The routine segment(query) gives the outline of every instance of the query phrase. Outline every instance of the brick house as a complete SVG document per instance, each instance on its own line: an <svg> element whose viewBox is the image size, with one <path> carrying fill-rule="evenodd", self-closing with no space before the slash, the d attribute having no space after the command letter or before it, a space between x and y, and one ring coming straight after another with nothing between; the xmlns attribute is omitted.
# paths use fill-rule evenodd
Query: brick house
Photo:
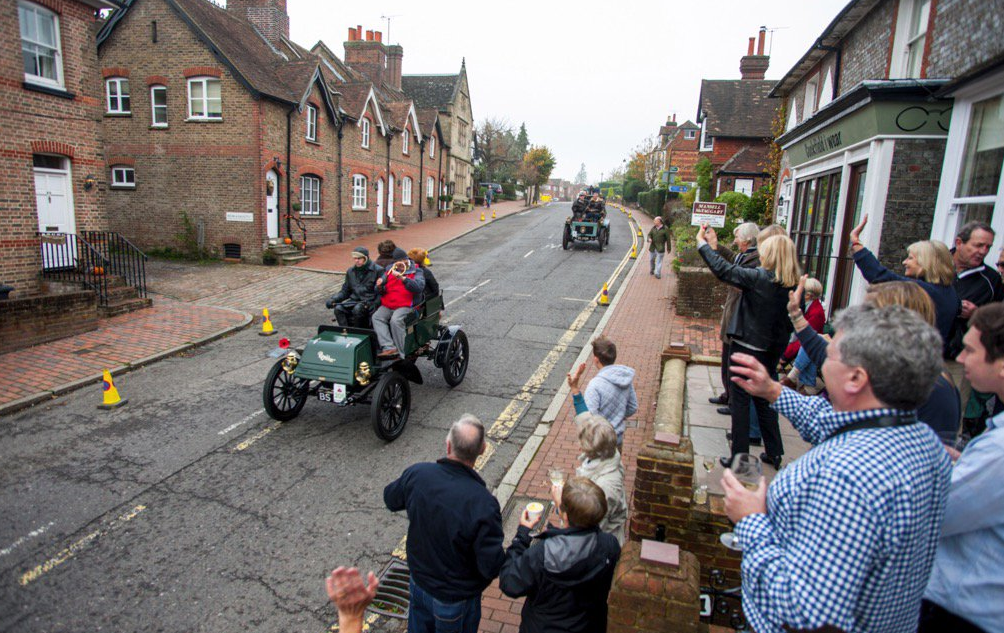
<svg viewBox="0 0 1004 633"><path fill-rule="evenodd" d="M92 44L97 24L96 11L113 7L112 3L94 0L4 0L0 5L6 18L0 22L0 35L7 51L0 66L0 110L3 114L3 133L0 139L0 171L4 176L4 194L0 200L0 285L13 285L12 297L25 297L41 292L39 275L43 268L39 231L77 232L109 229L104 207L106 177L99 125L101 97L96 50Z"/></svg>
<svg viewBox="0 0 1004 633"><path fill-rule="evenodd" d="M712 164L712 196L728 191L739 191L748 195L762 187L767 180L766 159L773 136L772 125L779 105L777 101L769 99L768 94L776 82L763 79L769 64L769 56L763 54L765 30L761 29L756 54L754 54L754 38L750 38L747 55L740 59L741 80L702 80L698 106L697 121L701 126L698 148L699 156L707 156Z"/></svg>
<svg viewBox="0 0 1004 633"><path fill-rule="evenodd" d="M678 126L674 115L660 129L660 142L664 155L664 170L667 174L667 182L675 182L692 183L696 181L694 166L698 159L701 127L689 120Z"/></svg>
<svg viewBox="0 0 1004 633"><path fill-rule="evenodd" d="M287 211L295 202L303 205L299 214L311 240L336 241L339 228L338 174L335 170L340 121L317 59L290 42L284 0L231 0L227 11L204 0L131 0L111 17L98 36L98 53L105 90L103 123L110 185L108 211L112 226L145 248L175 247L180 235L199 242L209 251L232 259L258 259L268 241L284 236L303 237Z"/></svg>
<svg viewBox="0 0 1004 633"><path fill-rule="evenodd" d="M286 0L231 0L225 9L204 0L130 0L110 18L98 36L99 56L105 88L104 127L108 170L110 174L109 215L114 226L145 248L176 246L180 236L224 257L258 261L267 247L286 237L318 245L340 242L396 222L405 223L421 220L423 200L414 194L425 171L439 181L440 169L428 170L443 139L434 120L426 131L413 104L400 90L401 46L385 47L378 32L351 29L344 62L320 42L310 51L290 40ZM434 156L421 156L427 142Z"/></svg>
<svg viewBox="0 0 1004 633"><path fill-rule="evenodd" d="M322 60L322 72L339 95L339 112L345 121L343 145L343 169L348 185L344 193L346 209L352 209L346 220L346 236L353 237L373 231L376 226L387 226L391 223L406 224L424 219L430 210L429 197L433 198L433 214L438 209L441 184L440 150L447 145L436 116L423 119L415 103L401 91L403 47L382 43L382 33L357 27L348 30L348 40L344 42L344 60L339 59L322 40L310 50ZM424 185L431 177L433 186Z"/></svg>
<svg viewBox="0 0 1004 633"><path fill-rule="evenodd" d="M465 61L463 59L459 73L443 75L403 75L400 87L408 97L414 100L416 108L434 110L439 113L440 126L447 146L445 170L443 174L448 194L453 196L454 204L461 205L471 204L476 193L473 180L473 115Z"/></svg>
<svg viewBox="0 0 1004 633"><path fill-rule="evenodd" d="M998 231L996 247L1004 246L1004 189L1000 178L1004 161L1004 38L1004 2L997 0L970 2L947 0L856 0L848 3L819 36L815 44L775 86L770 94L786 101L786 130L776 141L784 149L778 183L777 220L787 225L798 246L804 268L823 282L830 310L861 300L866 286L848 256L848 233L866 212L870 221L862 238L888 267L898 269L908 244L927 237L952 244L958 226L974 218L989 221Z"/></svg>

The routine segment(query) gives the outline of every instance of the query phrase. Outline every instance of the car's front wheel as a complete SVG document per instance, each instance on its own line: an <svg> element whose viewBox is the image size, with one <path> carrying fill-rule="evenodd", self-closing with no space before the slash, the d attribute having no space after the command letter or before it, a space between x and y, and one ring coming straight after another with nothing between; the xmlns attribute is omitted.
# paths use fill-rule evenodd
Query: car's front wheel
<svg viewBox="0 0 1004 633"><path fill-rule="evenodd" d="M377 436L386 441L392 441L401 435L409 418L411 401L410 386L406 378L398 372L390 371L381 376L374 390L371 407L371 422Z"/></svg>
<svg viewBox="0 0 1004 633"><path fill-rule="evenodd" d="M297 378L284 370L284 359L280 359L273 366L267 375L263 389L263 402L265 411L271 418L281 421L287 421L296 417L304 407L308 394L309 381Z"/></svg>

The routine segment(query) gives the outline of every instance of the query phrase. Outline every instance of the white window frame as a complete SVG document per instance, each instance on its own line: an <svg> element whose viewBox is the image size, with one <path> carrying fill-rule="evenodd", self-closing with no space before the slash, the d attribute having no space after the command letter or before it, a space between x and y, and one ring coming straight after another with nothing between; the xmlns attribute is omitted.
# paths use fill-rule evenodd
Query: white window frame
<svg viewBox="0 0 1004 633"><path fill-rule="evenodd" d="M134 167L126 165L113 165L111 168L111 178L110 185L112 188L133 189L136 187L135 176L135 171ZM131 175L131 182L129 177Z"/></svg>
<svg viewBox="0 0 1004 633"><path fill-rule="evenodd" d="M923 64L923 48L926 37L927 27L930 22L930 0L900 0L897 12L897 20L894 36L893 53L889 73L889 79L914 78L919 78L921 68ZM916 70L916 74L911 73L910 64L910 53L912 48L919 44L921 48L919 66ZM920 16L919 26L923 27L915 33L911 33L916 13L924 8L926 2L926 14Z"/></svg>
<svg viewBox="0 0 1004 633"><path fill-rule="evenodd" d="M435 183L434 177L428 175L426 183L425 197L430 198L434 197Z"/></svg>
<svg viewBox="0 0 1004 633"><path fill-rule="evenodd" d="M803 98L803 110L805 118L810 118L818 110L818 74L806 82Z"/></svg>
<svg viewBox="0 0 1004 633"><path fill-rule="evenodd" d="M113 77L106 79L105 83L106 89L106 113L111 114L131 114L131 96L129 90L129 79L126 77ZM115 92L113 95L113 86Z"/></svg>
<svg viewBox="0 0 1004 633"><path fill-rule="evenodd" d="M697 138L697 131L692 129L685 129L684 132L684 140L693 140Z"/></svg>
<svg viewBox="0 0 1004 633"><path fill-rule="evenodd" d="M706 134L706 121L702 122L699 149L700 152L706 152L713 151L714 141L714 137L711 137Z"/></svg>
<svg viewBox="0 0 1004 633"><path fill-rule="evenodd" d="M364 117L362 118L360 123L361 129L361 147L368 149L370 146L370 135L371 125L369 119Z"/></svg>
<svg viewBox="0 0 1004 633"><path fill-rule="evenodd" d="M321 180L318 176L311 174L306 174L301 177L300 199L301 205L301 215L318 216L321 214Z"/></svg>
<svg viewBox="0 0 1004 633"><path fill-rule="evenodd" d="M305 137L307 141L317 142L317 108L309 104L306 107L305 118L306 116L306 133Z"/></svg>
<svg viewBox="0 0 1004 633"><path fill-rule="evenodd" d="M954 97L953 107L940 182L931 238L953 245L959 219L959 206L965 204L994 204L994 209L990 224L996 233L995 241L990 253L998 253L1004 246L1004 174L1001 178L996 195L956 197L969 131L970 121L974 104L998 97L1004 98L1004 72L997 72L949 96Z"/></svg>
<svg viewBox="0 0 1004 633"><path fill-rule="evenodd" d="M402 154L407 155L410 153L410 132L405 128L402 138Z"/></svg>
<svg viewBox="0 0 1004 633"><path fill-rule="evenodd" d="M737 192L743 193L748 196L751 196L754 190L754 178L734 178L734 185L733 190ZM740 187L741 183L748 183L748 192L746 187Z"/></svg>
<svg viewBox="0 0 1004 633"><path fill-rule="evenodd" d="M431 136L429 143L429 154L430 158L435 158L436 140L436 136Z"/></svg>
<svg viewBox="0 0 1004 633"><path fill-rule="evenodd" d="M169 124L167 101L167 87L159 84L150 85L151 121L151 127L166 128ZM157 91L163 91L164 99L164 105L157 105L155 95ZM162 111L163 115L163 122L158 122L157 117L158 110Z"/></svg>
<svg viewBox="0 0 1004 633"><path fill-rule="evenodd" d="M188 119L196 121L215 121L222 120L222 82L220 78L209 76L188 78L187 87ZM215 100L209 97L208 92L208 87L211 82L215 82L220 85L220 111L218 116L211 115L209 106L210 102ZM204 114L198 115L194 115L192 107L193 103L192 86L196 84L201 84L203 95L200 99Z"/></svg>
<svg viewBox="0 0 1004 633"><path fill-rule="evenodd" d="M22 0L18 4L18 13L19 29L21 24L21 9L37 16L51 18L55 43L54 48L42 42L27 40L19 35L21 47L21 64L23 69L24 61L24 49L26 44L30 47L43 47L53 52L53 71L55 75L54 79L25 72L24 79L27 83L63 89L64 85L64 77L62 65L61 36L59 15L40 5Z"/></svg>
<svg viewBox="0 0 1004 633"><path fill-rule="evenodd" d="M352 200L352 210L365 210L367 207L367 196L368 188L367 178L360 174L355 174L353 177Z"/></svg>
<svg viewBox="0 0 1004 633"><path fill-rule="evenodd" d="M785 130L786 132L796 128L799 122L798 107L797 101L794 98L790 98L790 104L791 108Z"/></svg>
<svg viewBox="0 0 1004 633"><path fill-rule="evenodd" d="M411 178L406 176L402 181L402 205L413 205L412 198L413 182Z"/></svg>

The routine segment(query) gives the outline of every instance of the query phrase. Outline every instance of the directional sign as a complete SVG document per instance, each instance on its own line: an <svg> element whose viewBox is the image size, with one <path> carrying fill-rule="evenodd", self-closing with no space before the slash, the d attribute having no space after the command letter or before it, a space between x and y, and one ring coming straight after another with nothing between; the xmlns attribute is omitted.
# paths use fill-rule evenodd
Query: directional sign
<svg viewBox="0 0 1004 633"><path fill-rule="evenodd" d="M707 224L712 227L723 227L725 223L726 213L726 203L710 202L695 202L693 206L691 225L696 226Z"/></svg>
<svg viewBox="0 0 1004 633"><path fill-rule="evenodd" d="M677 173L679 170L680 169L676 166L670 166L669 168L669 172L672 173Z"/></svg>
<svg viewBox="0 0 1004 633"><path fill-rule="evenodd" d="M672 185L668 188L669 192L684 193L690 190L688 185Z"/></svg>

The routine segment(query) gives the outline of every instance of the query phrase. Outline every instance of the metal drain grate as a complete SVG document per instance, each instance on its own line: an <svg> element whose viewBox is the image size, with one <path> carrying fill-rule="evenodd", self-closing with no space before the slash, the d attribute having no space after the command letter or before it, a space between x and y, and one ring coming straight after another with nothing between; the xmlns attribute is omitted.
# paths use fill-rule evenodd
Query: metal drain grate
<svg viewBox="0 0 1004 633"><path fill-rule="evenodd" d="M375 597L368 610L381 615L399 619L407 619L410 605L410 571L406 562L394 558L390 563L380 574L380 583Z"/></svg>

